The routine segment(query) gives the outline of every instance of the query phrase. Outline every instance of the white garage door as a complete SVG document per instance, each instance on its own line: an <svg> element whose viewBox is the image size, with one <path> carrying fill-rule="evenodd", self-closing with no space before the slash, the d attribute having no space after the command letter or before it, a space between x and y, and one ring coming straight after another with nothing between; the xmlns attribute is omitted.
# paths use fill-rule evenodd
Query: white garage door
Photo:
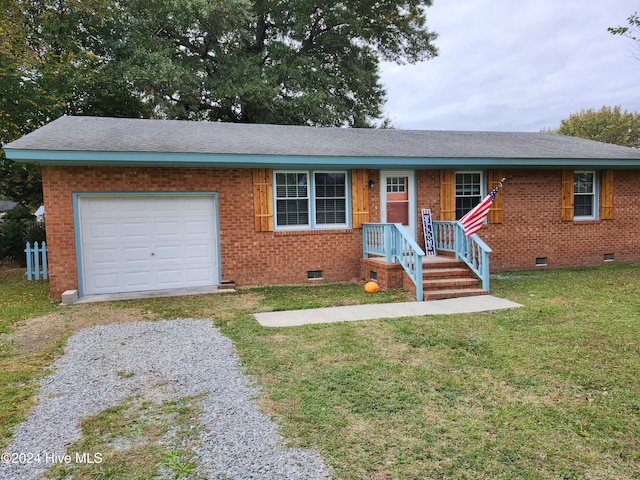
<svg viewBox="0 0 640 480"><path fill-rule="evenodd" d="M213 195L133 195L111 196L79 196L78 201L81 240L82 278L85 295L156 290L215 285L219 283L218 274L217 237L214 201Z"/></svg>

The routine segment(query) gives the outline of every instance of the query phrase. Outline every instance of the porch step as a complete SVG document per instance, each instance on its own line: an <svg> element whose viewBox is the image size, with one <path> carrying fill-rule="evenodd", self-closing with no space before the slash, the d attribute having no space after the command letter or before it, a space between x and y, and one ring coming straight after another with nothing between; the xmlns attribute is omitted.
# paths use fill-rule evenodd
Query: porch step
<svg viewBox="0 0 640 480"><path fill-rule="evenodd" d="M463 288L459 289L444 289L440 290L424 291L424 301L435 300L439 300L443 299L463 297L485 295L489 293L485 290L480 288Z"/></svg>
<svg viewBox="0 0 640 480"><path fill-rule="evenodd" d="M449 268L423 268L423 276L425 279L436 278L468 277L470 272L468 268L464 267L458 267L458 262L456 262L456 266Z"/></svg>
<svg viewBox="0 0 640 480"><path fill-rule="evenodd" d="M480 287L480 281L472 272L465 263L448 257L438 257L431 262L425 261L423 267L423 292L425 301L452 298L482 295L489 293Z"/></svg>
<svg viewBox="0 0 640 480"><path fill-rule="evenodd" d="M456 287L456 288L479 287L479 280L476 278L467 277L451 277L423 280L423 288L426 290L433 290L446 289Z"/></svg>

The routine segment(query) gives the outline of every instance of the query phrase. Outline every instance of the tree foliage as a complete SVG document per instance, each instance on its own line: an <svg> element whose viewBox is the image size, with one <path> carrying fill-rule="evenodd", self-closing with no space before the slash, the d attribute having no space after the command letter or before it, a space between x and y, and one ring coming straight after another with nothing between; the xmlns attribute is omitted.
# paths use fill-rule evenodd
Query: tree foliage
<svg viewBox="0 0 640 480"><path fill-rule="evenodd" d="M4 94L0 100L0 140L8 142L64 114L76 115L87 114L119 116L138 116L143 112L142 103L129 92L126 83L113 72L101 39L106 34L110 34L109 28L115 14L112 0L1 0L0 21L0 85Z"/></svg>
<svg viewBox="0 0 640 480"><path fill-rule="evenodd" d="M433 42L436 36L426 28L426 10L432 0L366 0L355 2L324 0L2 0L0 56L2 63L0 79L8 94L0 109L10 120L2 124L3 140L11 139L63 114L84 114L118 116L149 116L262 123L278 123L338 126L371 126L380 118L385 92L379 77L379 63L383 60L414 63L437 55Z"/></svg>
<svg viewBox="0 0 640 480"><path fill-rule="evenodd" d="M130 92L123 80L114 75L100 40L108 30L108 19L113 18L113 2L109 0L0 0L0 114L0 145L7 143L64 114L75 115L85 114L119 116L141 116L147 107ZM0 194L34 208L42 202L40 166L17 164L6 159L3 151L0 157Z"/></svg>
<svg viewBox="0 0 640 480"><path fill-rule="evenodd" d="M635 41L640 41L640 17L637 12L627 17L627 26L619 27L611 27L607 30L614 35L622 35L630 38Z"/></svg>
<svg viewBox="0 0 640 480"><path fill-rule="evenodd" d="M84 115L146 117L260 123L369 127L381 120L385 91L378 74L381 60L414 63L438 55L433 42L437 36L426 27L426 10L433 0L365 0L354 2L321 0L0 0L0 143L5 144L62 115ZM38 179L37 168L23 176L26 170L0 156L0 175L18 180ZM2 182L0 193L15 198L10 182Z"/></svg>
<svg viewBox="0 0 640 480"><path fill-rule="evenodd" d="M304 0L221 0L214 2L203 0L125 0L122 5L128 35L116 35L124 40L113 44L113 57L120 59L120 67L139 95L154 106L154 113L159 116L239 122L336 126L369 126L380 117L385 93L379 77L379 62L383 59L401 62L414 62L435 56L434 34L427 30L424 9L431 0L385 0L353 2Z"/></svg>
<svg viewBox="0 0 640 480"><path fill-rule="evenodd" d="M636 58L640 63L640 17L637 12L627 17L627 26L612 27L608 28L609 32L614 35L620 35L628 38L635 42L636 50Z"/></svg>
<svg viewBox="0 0 640 480"><path fill-rule="evenodd" d="M34 210L43 203L42 182L41 170L38 165L14 162L1 157L0 162L0 194Z"/></svg>
<svg viewBox="0 0 640 480"><path fill-rule="evenodd" d="M41 243L46 240L46 235L44 223L37 221L35 216L29 213L28 209L21 205L19 205L5 214L0 221L0 259L9 258L18 261L24 265L26 260L24 251L26 242L34 243L36 241Z"/></svg>
<svg viewBox="0 0 640 480"><path fill-rule="evenodd" d="M640 148L640 113L623 111L617 106L612 108L604 106L598 111L592 109L582 110L578 113L570 115L568 119L562 120L560 126L556 132L561 134L631 147Z"/></svg>

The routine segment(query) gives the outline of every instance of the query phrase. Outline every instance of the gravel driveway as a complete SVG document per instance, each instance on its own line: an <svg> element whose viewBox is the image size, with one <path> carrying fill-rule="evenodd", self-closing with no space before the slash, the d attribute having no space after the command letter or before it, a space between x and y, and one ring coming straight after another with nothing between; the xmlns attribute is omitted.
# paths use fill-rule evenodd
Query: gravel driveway
<svg viewBox="0 0 640 480"><path fill-rule="evenodd" d="M287 448L278 432L278 426L258 409L256 398L259 391L239 370L240 365L229 339L221 335L210 320L174 320L91 327L77 332L69 339L64 355L52 365L54 373L41 381L42 387L36 405L26 421L16 427L12 443L5 451L14 454L13 459L4 455L0 468L0 479L34 479L51 465L54 459L66 454L66 447L80 437L79 420L116 405L132 395L140 395L144 398L178 398L201 395L200 438L190 445L198 466L196 472L205 478L254 479L329 479L329 471L321 458L313 451ZM29 454L40 462L24 463ZM7 458L16 463L6 463Z"/></svg>

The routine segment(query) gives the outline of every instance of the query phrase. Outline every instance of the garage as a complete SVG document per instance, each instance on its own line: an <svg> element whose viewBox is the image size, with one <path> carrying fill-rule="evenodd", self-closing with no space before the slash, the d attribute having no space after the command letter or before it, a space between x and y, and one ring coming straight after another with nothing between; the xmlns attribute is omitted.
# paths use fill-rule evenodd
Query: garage
<svg viewBox="0 0 640 480"><path fill-rule="evenodd" d="M78 248L80 295L107 294L211 286L219 284L218 237L215 194L83 194L76 197L77 238Z"/></svg>

